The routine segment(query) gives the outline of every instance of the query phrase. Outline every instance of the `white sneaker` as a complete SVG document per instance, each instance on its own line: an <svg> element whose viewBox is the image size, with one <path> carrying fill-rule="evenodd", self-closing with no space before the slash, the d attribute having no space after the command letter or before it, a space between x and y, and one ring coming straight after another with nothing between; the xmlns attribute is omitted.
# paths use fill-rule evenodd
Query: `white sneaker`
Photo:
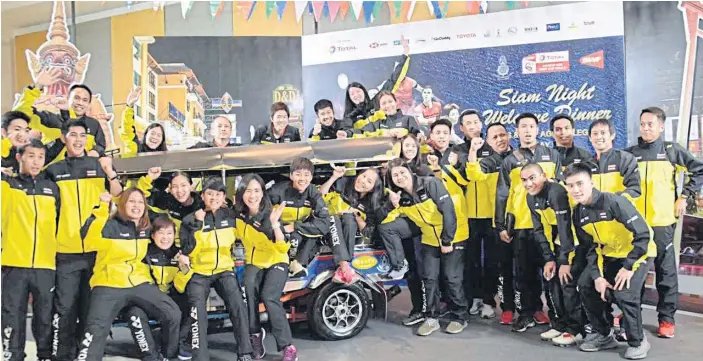
<svg viewBox="0 0 703 361"><path fill-rule="evenodd" d="M579 343L583 340L583 336L581 334L573 335L567 332L566 332L561 335L552 339L552 343L556 346L564 347L568 347Z"/></svg>
<svg viewBox="0 0 703 361"><path fill-rule="evenodd" d="M404 263L401 269L394 269L389 272L388 277L393 280L398 280L403 279L404 275L408 272L409 268L409 266L407 260L404 260Z"/></svg>
<svg viewBox="0 0 703 361"><path fill-rule="evenodd" d="M491 305L483 304L483 306L481 312L481 318L483 319L487 319L494 318L496 315L495 310Z"/></svg>
<svg viewBox="0 0 703 361"><path fill-rule="evenodd" d="M544 341L548 341L553 339L562 335L563 333L554 329L549 329L549 330L540 334L540 338Z"/></svg>
<svg viewBox="0 0 703 361"><path fill-rule="evenodd" d="M470 315L478 315L483 305L483 303L482 299L475 299L477 298L473 299L473 303L472 306L469 311Z"/></svg>

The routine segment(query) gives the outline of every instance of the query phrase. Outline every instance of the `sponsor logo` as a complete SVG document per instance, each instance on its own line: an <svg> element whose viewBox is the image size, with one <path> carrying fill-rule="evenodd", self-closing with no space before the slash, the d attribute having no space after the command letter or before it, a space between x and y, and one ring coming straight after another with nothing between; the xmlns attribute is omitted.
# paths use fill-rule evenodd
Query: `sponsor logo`
<svg viewBox="0 0 703 361"><path fill-rule="evenodd" d="M355 258L352 262L352 266L357 269L362 270L370 269L377 265L378 263L377 259L375 257L371 256L362 256Z"/></svg>
<svg viewBox="0 0 703 361"><path fill-rule="evenodd" d="M149 346L146 340L141 320L138 316L131 316L130 319L132 327L138 329L134 333L137 343L139 347L142 352L149 352Z"/></svg>
<svg viewBox="0 0 703 361"><path fill-rule="evenodd" d="M535 74L561 72L568 72L570 68L569 55L569 51L557 51L559 52L537 53L528 55L522 59L522 74Z"/></svg>
<svg viewBox="0 0 703 361"><path fill-rule="evenodd" d="M436 41L451 40L451 37L449 36L442 36L440 37L432 37L432 40Z"/></svg>
<svg viewBox="0 0 703 361"><path fill-rule="evenodd" d="M398 46L402 45L402 44L401 40L397 40L393 41L393 43L394 46ZM405 38L405 41L408 43L410 43L410 38ZM420 39L415 42L425 41L423 40L425 39Z"/></svg>
<svg viewBox="0 0 703 361"><path fill-rule="evenodd" d="M87 359L89 347L93 340L93 335L89 333L85 333L85 337L82 343L83 348L79 351L78 360L83 360Z"/></svg>
<svg viewBox="0 0 703 361"><path fill-rule="evenodd" d="M496 37L501 37L501 34L500 29L496 29Z"/></svg>
<svg viewBox="0 0 703 361"><path fill-rule="evenodd" d="M511 70L507 64L507 58L503 55L502 54L499 58L499 64L496 70L496 77L500 80L508 80L513 73L509 71Z"/></svg>
<svg viewBox="0 0 703 361"><path fill-rule="evenodd" d="M476 38L477 36L477 34L475 33L463 33L462 34L458 34L455 36L459 39L470 38Z"/></svg>
<svg viewBox="0 0 703 361"><path fill-rule="evenodd" d="M329 49L329 53L332 54L339 52L345 52L357 50L355 46L331 46Z"/></svg>
<svg viewBox="0 0 703 361"><path fill-rule="evenodd" d="M229 225L227 220L223 220L225 221L221 221L221 226L223 227L227 227Z"/></svg>
<svg viewBox="0 0 703 361"><path fill-rule="evenodd" d="M595 21L591 20L587 21L583 21L583 25L585 26L588 26L595 25Z"/></svg>
<svg viewBox="0 0 703 361"><path fill-rule="evenodd" d="M491 32L492 31L488 30L484 33L484 38L488 38L491 37Z"/></svg>
<svg viewBox="0 0 703 361"><path fill-rule="evenodd" d="M12 327L9 327L9 326L3 329L3 349L6 350L9 348L10 341L12 333Z"/></svg>
<svg viewBox="0 0 703 361"><path fill-rule="evenodd" d="M195 307L191 307L190 315L193 320L192 322L191 329L191 343L192 349L199 349L199 336L198 315L197 308Z"/></svg>
<svg viewBox="0 0 703 361"><path fill-rule="evenodd" d="M637 220L638 218L639 220L639 216L638 215L634 215L634 216L627 220L626 223L627 224L629 224ZM671 245L673 245L672 243Z"/></svg>
<svg viewBox="0 0 703 361"><path fill-rule="evenodd" d="M57 356L58 354L59 338L59 322L60 318L57 312L53 316L52 324L53 332L52 353L53 356Z"/></svg>
<svg viewBox="0 0 703 361"><path fill-rule="evenodd" d="M658 153L656 158L659 159L666 159L666 154L664 154L660 153L659 155Z"/></svg>
<svg viewBox="0 0 703 361"><path fill-rule="evenodd" d="M583 65L597 68L604 69L604 50L599 50L599 51L586 55L580 58L579 63Z"/></svg>
<svg viewBox="0 0 703 361"><path fill-rule="evenodd" d="M555 31L559 31L560 29L560 23L551 23L546 25L546 31L548 32Z"/></svg>
<svg viewBox="0 0 703 361"><path fill-rule="evenodd" d="M373 48L377 48L381 45L380 44L376 42L374 42L368 45L370 46L368 47Z"/></svg>
<svg viewBox="0 0 703 361"><path fill-rule="evenodd" d="M128 233L120 233L120 236L124 237L128 237L131 235Z"/></svg>
<svg viewBox="0 0 703 361"><path fill-rule="evenodd" d="M44 195L45 194L47 194L52 195L53 193L53 191L52 190L47 188L43 188Z"/></svg>
<svg viewBox="0 0 703 361"><path fill-rule="evenodd" d="M338 231L336 223L334 217L330 216L330 230L331 242L333 247L336 246L340 245L340 240Z"/></svg>
<svg viewBox="0 0 703 361"><path fill-rule="evenodd" d="M416 39L416 43L425 43L426 41L426 39L422 38L418 38L420 39Z"/></svg>
<svg viewBox="0 0 703 361"><path fill-rule="evenodd" d="M608 165L607 169L608 171L612 171L616 170L617 166L613 164L614 165Z"/></svg>
<svg viewBox="0 0 703 361"><path fill-rule="evenodd" d="M599 217L602 219L606 219L607 217L607 213L605 212L600 212Z"/></svg>
<svg viewBox="0 0 703 361"><path fill-rule="evenodd" d="M529 33L533 33L538 31L538 27L534 26L536 27L526 27L524 28L524 32Z"/></svg>
<svg viewBox="0 0 703 361"><path fill-rule="evenodd" d="M578 27L576 23L574 22L573 21L569 27L569 29L577 29Z"/></svg>
<svg viewBox="0 0 703 361"><path fill-rule="evenodd" d="M90 177L92 176L96 176L97 172L94 170L88 170L86 173L86 175Z"/></svg>
<svg viewBox="0 0 703 361"><path fill-rule="evenodd" d="M517 27L510 27L508 30L508 34L512 35L516 35L518 31Z"/></svg>
<svg viewBox="0 0 703 361"><path fill-rule="evenodd" d="M550 156L548 155L544 155L541 157L543 161L548 161L550 160Z"/></svg>

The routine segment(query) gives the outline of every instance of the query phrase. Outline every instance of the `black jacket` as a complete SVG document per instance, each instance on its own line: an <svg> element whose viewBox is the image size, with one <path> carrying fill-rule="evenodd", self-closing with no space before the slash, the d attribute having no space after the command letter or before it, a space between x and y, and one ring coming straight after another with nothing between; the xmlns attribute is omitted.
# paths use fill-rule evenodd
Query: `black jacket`
<svg viewBox="0 0 703 361"><path fill-rule="evenodd" d="M534 235L536 240L540 246L545 262L554 261L556 257L554 253L555 249L554 245L560 245L560 251L557 256L560 265L570 264L569 256L575 249L572 227L571 208L569 202L569 198L566 190L560 183L546 181L541 192L535 196L527 194L527 203L530 210L534 226Z"/></svg>
<svg viewBox="0 0 703 361"><path fill-rule="evenodd" d="M301 141L300 133L298 128L291 126L287 126L283 134L279 139L275 137L272 129L271 124L258 127L253 138L251 142L253 144L268 144L285 143Z"/></svg>
<svg viewBox="0 0 703 361"><path fill-rule="evenodd" d="M386 136L389 131L393 129L403 129L412 134L417 135L423 132L416 119L412 116L405 115L399 110L394 115L390 116L385 115L385 113L379 111L373 116L374 120L369 119L369 122L360 131L356 131L357 133L361 133L368 137L377 137Z"/></svg>
<svg viewBox="0 0 703 361"><path fill-rule="evenodd" d="M628 197L632 200L641 196L641 182L639 169L637 161L633 155L625 150L613 149L601 154L600 158L593 161L592 174L595 187L602 192L608 192L622 195Z"/></svg>
<svg viewBox="0 0 703 361"><path fill-rule="evenodd" d="M592 166L593 162L593 155L585 149L575 146L569 147L571 148L557 146L556 142L554 142L554 147L559 153L561 157L560 160L561 160L562 170L569 165L577 163L587 163Z"/></svg>
<svg viewBox="0 0 703 361"><path fill-rule="evenodd" d="M317 135L313 135L312 130L310 133L308 139L312 141L324 140L337 139L337 132L341 130L345 131L348 138L352 138L353 134L351 120L346 118L342 120L335 119L332 125L328 126L321 124L321 132Z"/></svg>
<svg viewBox="0 0 703 361"><path fill-rule="evenodd" d="M214 143L212 142L199 142L194 145L188 148L189 149L199 149L214 148L216 147ZM231 143L231 142L225 147L233 147L242 146L242 144L236 143Z"/></svg>
<svg viewBox="0 0 703 361"><path fill-rule="evenodd" d="M92 149L97 151L102 157L106 149L106 139L101 125L99 121L91 117L85 116L71 119L71 115L69 111L63 110L58 114L47 111L39 111L34 108L34 114L40 118L41 124L49 128L56 128L61 129L64 123L70 120L80 119L86 122L88 128L86 133L94 138L95 144Z"/></svg>
<svg viewBox="0 0 703 361"><path fill-rule="evenodd" d="M329 232L330 221L329 220L329 210L322 197L321 193L311 184L302 194L292 187L291 181L285 181L274 184L267 192L270 200L274 207L278 207L285 200L286 206L280 220L282 224L294 224L295 231L301 235L310 238L317 237L321 237Z"/></svg>

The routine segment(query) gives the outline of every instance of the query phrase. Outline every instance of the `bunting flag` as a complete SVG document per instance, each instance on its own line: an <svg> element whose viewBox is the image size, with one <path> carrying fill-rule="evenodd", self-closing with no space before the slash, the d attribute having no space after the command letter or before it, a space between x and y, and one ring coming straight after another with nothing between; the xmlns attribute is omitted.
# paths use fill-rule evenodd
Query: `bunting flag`
<svg viewBox="0 0 703 361"><path fill-rule="evenodd" d="M362 11L364 1L350 1L351 8L355 19L358 21L360 18Z"/></svg>
<svg viewBox="0 0 703 361"><path fill-rule="evenodd" d="M406 15L407 16L407 20L410 21L414 12L415 4L416 6L416 1L412 1L408 2L404 2L404 4L408 4Z"/></svg>
<svg viewBox="0 0 703 361"><path fill-rule="evenodd" d="M308 5L308 1L295 1L294 4L296 18L297 22L300 22L301 18L306 9Z"/></svg>
<svg viewBox="0 0 703 361"><path fill-rule="evenodd" d="M488 12L488 1L481 1L480 4L480 8L481 10L484 14Z"/></svg>
<svg viewBox="0 0 703 361"><path fill-rule="evenodd" d="M403 3L402 1L388 1L389 8L392 16L396 19L400 17Z"/></svg>
<svg viewBox="0 0 703 361"><path fill-rule="evenodd" d="M529 6L529 1L520 1L521 5L526 8Z"/></svg>
<svg viewBox="0 0 703 361"><path fill-rule="evenodd" d="M344 20L346 16L349 11L350 7L350 3L347 1L341 1L339 5L339 15L340 19Z"/></svg>
<svg viewBox="0 0 703 361"><path fill-rule="evenodd" d="M210 1L210 10L211 18L214 19L218 17L222 11L224 7L224 1Z"/></svg>
<svg viewBox="0 0 703 361"><path fill-rule="evenodd" d="M131 11L131 7L133 3L133 1L126 1L126 5L129 11L130 9Z"/></svg>
<svg viewBox="0 0 703 361"><path fill-rule="evenodd" d="M274 11L276 7L276 3L273 1L266 1L265 4L265 9L266 19L269 19L271 15Z"/></svg>
<svg viewBox="0 0 703 361"><path fill-rule="evenodd" d="M468 1L468 9L469 15L475 15L480 13L480 2L478 1Z"/></svg>
<svg viewBox="0 0 703 361"><path fill-rule="evenodd" d="M426 3L428 7L430 14L436 18L441 18L441 11L439 10L439 6L438 1L431 1L427 0Z"/></svg>
<svg viewBox="0 0 703 361"><path fill-rule="evenodd" d="M327 1L326 3L328 11L328 16L330 20L330 22L334 22L342 4L341 3L343 2L339 1Z"/></svg>
<svg viewBox="0 0 703 361"><path fill-rule="evenodd" d="M316 21L319 22L321 17L322 17L324 5L325 5L325 1L311 1L312 4L314 16Z"/></svg>
<svg viewBox="0 0 703 361"><path fill-rule="evenodd" d="M193 4L193 0L181 0L181 8L182 16L185 20L187 14L190 10L191 9Z"/></svg>
<svg viewBox="0 0 703 361"><path fill-rule="evenodd" d="M363 1L362 6L365 23L368 24L373 20L373 12L375 5L375 1Z"/></svg>
<svg viewBox="0 0 703 361"><path fill-rule="evenodd" d="M249 20L253 14L254 11L257 4L257 1L252 1L254 2L250 2L250 7L248 12L247 15L246 19Z"/></svg>
<svg viewBox="0 0 703 361"><path fill-rule="evenodd" d="M515 5L516 1L506 1L506 5L508 10L512 10L514 9L516 4Z"/></svg>
<svg viewBox="0 0 703 361"><path fill-rule="evenodd" d="M152 3L152 7L154 11L158 11L159 10L161 1L153 1Z"/></svg>
<svg viewBox="0 0 703 361"><path fill-rule="evenodd" d="M328 18L329 20L329 14L328 3L326 0L323 6L322 15L323 18Z"/></svg>
<svg viewBox="0 0 703 361"><path fill-rule="evenodd" d="M448 11L450 1L440 1L440 9L442 13L442 17L445 18Z"/></svg>
<svg viewBox="0 0 703 361"><path fill-rule="evenodd" d="M383 2L381 1L375 1L373 11L373 16L372 21L373 21L378 18L380 11L383 5Z"/></svg>
<svg viewBox="0 0 703 361"><path fill-rule="evenodd" d="M279 21L282 20L283 15L287 6L288 1L276 1L276 6L278 18Z"/></svg>

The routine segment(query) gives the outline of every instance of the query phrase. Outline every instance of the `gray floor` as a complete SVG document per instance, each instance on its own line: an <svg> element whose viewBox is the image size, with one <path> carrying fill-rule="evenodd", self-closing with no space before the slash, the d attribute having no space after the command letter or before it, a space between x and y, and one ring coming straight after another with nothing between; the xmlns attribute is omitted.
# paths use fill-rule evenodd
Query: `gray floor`
<svg viewBox="0 0 703 361"><path fill-rule="evenodd" d="M523 334L512 333L508 326L499 325L496 319L490 320L473 319L469 327L460 335L450 335L438 332L428 337L420 337L413 334L414 329L403 327L400 322L410 308L407 292L402 292L390 305L391 312L387 322L376 320L370 321L366 329L354 339L336 342L328 342L311 339L305 329L294 329L295 343L298 348L300 361L393 360L405 361L438 359L457 360L575 360L622 360L618 353L624 352L624 346L616 351L607 351L596 353L585 353L572 349L560 348L539 340L539 333L545 331L547 326L537 327ZM656 313L651 310L645 310L645 329L652 346L648 360L701 360L703 344L703 318L677 315L677 338L666 340L655 337ZM234 360L230 333L209 336L212 360ZM136 349L124 328L115 332L113 340L109 341L108 352L113 355L127 356L134 353ZM269 351L275 351L274 338L267 338L266 344ZM279 360L280 356L275 353L266 356L265 360ZM125 359L124 357L107 357L112 360Z"/></svg>

